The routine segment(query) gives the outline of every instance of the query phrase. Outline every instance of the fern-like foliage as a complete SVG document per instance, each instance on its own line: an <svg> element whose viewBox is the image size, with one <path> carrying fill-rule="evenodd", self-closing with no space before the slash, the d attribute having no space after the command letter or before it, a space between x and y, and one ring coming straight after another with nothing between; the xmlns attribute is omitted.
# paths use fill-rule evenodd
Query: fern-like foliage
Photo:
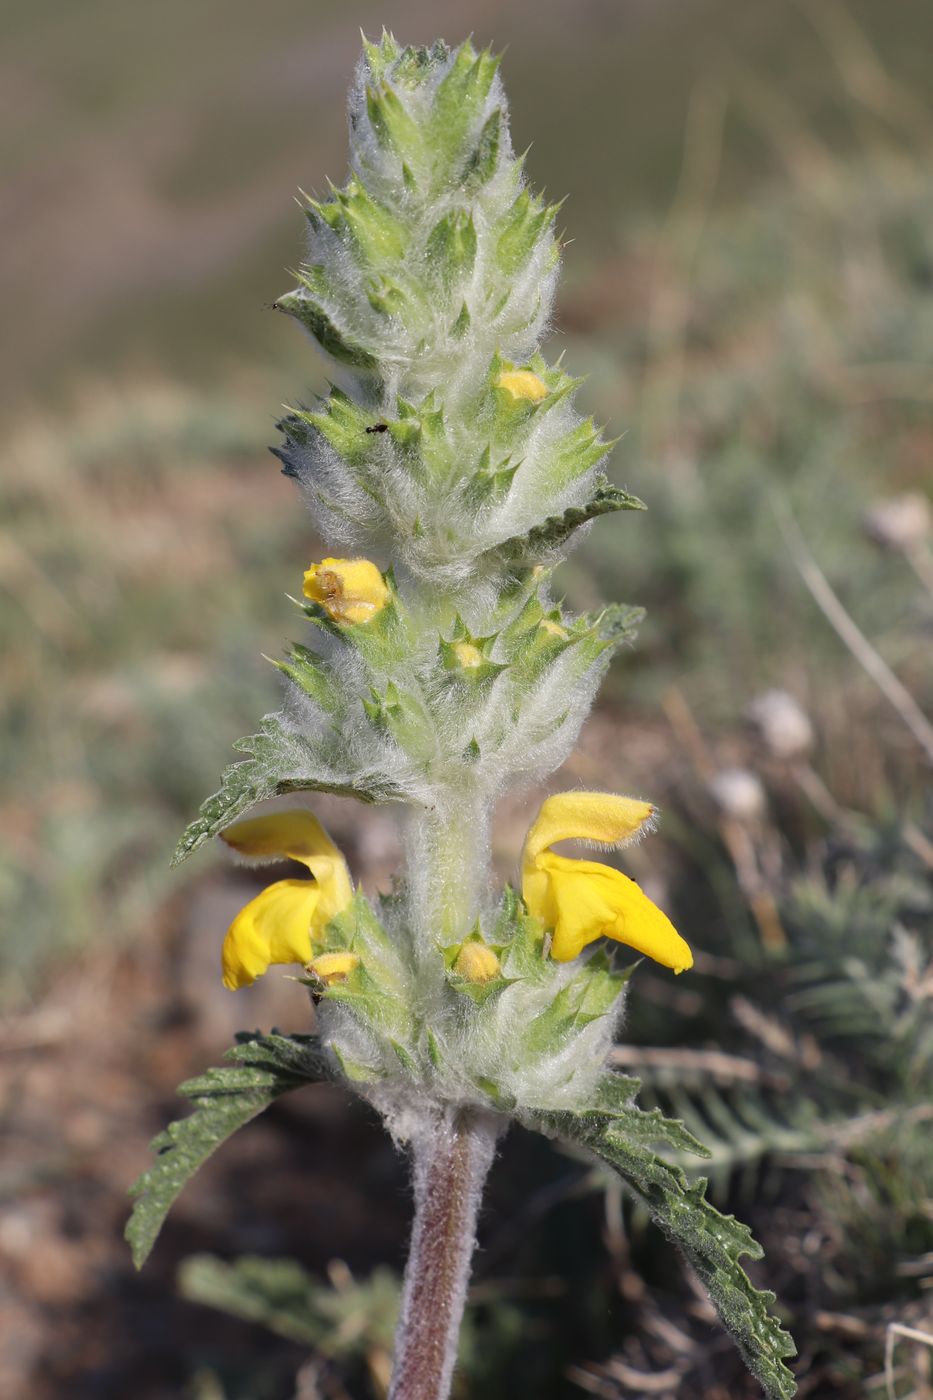
<svg viewBox="0 0 933 1400"><path fill-rule="evenodd" d="M246 1321L258 1323L286 1339L302 1343L327 1356L353 1355L377 1347L389 1350L398 1311L399 1281L389 1268L377 1268L366 1281L348 1281L339 1291L318 1280L293 1259L244 1256L230 1262L205 1254L188 1257L182 1265L178 1278L180 1293L189 1300L219 1309Z"/></svg>
<svg viewBox="0 0 933 1400"><path fill-rule="evenodd" d="M806 873L789 875L773 893L787 948L755 951L749 939L739 960L726 942L710 951L731 954L703 978L698 1012L672 1037L699 1050L627 1043L614 1051L614 1063L642 1079L641 1102L677 1116L711 1149L703 1170L717 1205L757 1202L756 1230L764 1242L779 1293L796 1301L788 1319L801 1351L800 1376L827 1384L834 1365L857 1383L882 1365L885 1329L892 1317L913 1317L926 1308L933 1255L933 1156L929 1149L933 1110L929 1088L933 1057L933 903L922 843L902 841L891 827L852 826L810 857ZM796 1241L794 1219L822 1241L818 1270ZM838 1347L818 1318L858 1316L860 1331L840 1334ZM668 1144L664 1156L691 1180L697 1171L690 1154ZM628 1036L652 1035L634 1002Z"/></svg>

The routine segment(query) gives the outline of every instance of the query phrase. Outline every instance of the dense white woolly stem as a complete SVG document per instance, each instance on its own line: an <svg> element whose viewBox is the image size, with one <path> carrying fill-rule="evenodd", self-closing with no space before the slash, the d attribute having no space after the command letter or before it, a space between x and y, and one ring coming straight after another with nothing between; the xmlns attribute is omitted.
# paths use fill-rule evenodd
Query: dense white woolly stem
<svg viewBox="0 0 933 1400"><path fill-rule="evenodd" d="M394 1367L388 1400L448 1400L475 1241L475 1226L483 1186L493 1155L501 1121L491 1115L463 1109L450 1108L425 1116L412 1141L414 1176L415 1214L396 1340Z"/></svg>
<svg viewBox="0 0 933 1400"><path fill-rule="evenodd" d="M448 945L466 936L479 911L481 900L489 880L489 857L490 845L488 803L470 792L459 796L440 795L433 809L413 813L407 835L407 870L409 889L409 919L418 952L433 951L440 944Z"/></svg>

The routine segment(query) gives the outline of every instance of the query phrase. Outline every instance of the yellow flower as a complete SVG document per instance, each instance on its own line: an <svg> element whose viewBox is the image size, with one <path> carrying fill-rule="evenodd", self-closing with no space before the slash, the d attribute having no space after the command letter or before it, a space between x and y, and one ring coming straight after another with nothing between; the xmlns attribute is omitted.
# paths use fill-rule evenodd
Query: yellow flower
<svg viewBox="0 0 933 1400"><path fill-rule="evenodd" d="M375 564L365 559L347 559L327 558L307 569L304 575L303 591L305 596L322 605L334 622L356 624L368 621L383 609L389 597L389 591L383 576Z"/></svg>
<svg viewBox="0 0 933 1400"><path fill-rule="evenodd" d="M278 812L234 824L220 834L226 843L244 856L262 860L288 858L306 865L313 880L283 879L267 887L238 913L226 934L222 956L224 985L231 990L250 985L273 964L307 963L312 959L313 939L352 900L353 890L345 860L316 818L305 809Z"/></svg>
<svg viewBox="0 0 933 1400"><path fill-rule="evenodd" d="M593 861L569 858L554 854L550 847L562 840L584 840L604 847L619 846L649 828L655 808L641 800L596 792L571 792L548 797L528 832L522 858L522 893L529 912L553 932L551 956L560 961L569 961L601 935L620 942L680 973L693 965L692 952L665 915L632 880L611 867Z"/></svg>
<svg viewBox="0 0 933 1400"><path fill-rule="evenodd" d="M465 980L480 984L488 982L499 976L501 971L499 959L493 949L487 945L476 940L463 943L453 966L454 972Z"/></svg>
<svg viewBox="0 0 933 1400"><path fill-rule="evenodd" d="M515 400L527 400L531 402L538 402L549 394L548 387L538 375L529 370L509 370L500 374L496 381L496 386L510 393Z"/></svg>

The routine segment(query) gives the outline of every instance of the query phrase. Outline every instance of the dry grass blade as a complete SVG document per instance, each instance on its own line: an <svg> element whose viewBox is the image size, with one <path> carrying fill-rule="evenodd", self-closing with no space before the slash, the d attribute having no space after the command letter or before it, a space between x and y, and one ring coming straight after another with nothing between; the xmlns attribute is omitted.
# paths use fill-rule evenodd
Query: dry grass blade
<svg viewBox="0 0 933 1400"><path fill-rule="evenodd" d="M885 1348L885 1369L884 1373L888 1400L899 1400L896 1387L897 1375L894 1362L896 1344L901 1340L913 1342L933 1352L933 1333L927 1332L898 1323L890 1323L887 1329ZM921 1362L926 1372L925 1378L920 1375L919 1367L915 1370L913 1379L918 1381L918 1387L912 1391L909 1400L929 1400L933 1393L933 1388L930 1384L931 1370L929 1364Z"/></svg>
<svg viewBox="0 0 933 1400"><path fill-rule="evenodd" d="M775 503L778 522L792 559L803 581L826 618L851 653L881 691L933 763L933 726L920 709L913 697L857 626L844 607L809 550L797 524L785 506Z"/></svg>

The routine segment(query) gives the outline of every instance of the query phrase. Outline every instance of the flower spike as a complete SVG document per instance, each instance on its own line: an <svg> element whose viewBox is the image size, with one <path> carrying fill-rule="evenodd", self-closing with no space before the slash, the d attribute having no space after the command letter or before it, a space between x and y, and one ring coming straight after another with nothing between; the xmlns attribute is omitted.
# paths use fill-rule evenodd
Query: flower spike
<svg viewBox="0 0 933 1400"><path fill-rule="evenodd" d="M390 1393L448 1397L483 1178L507 1118L576 1143L615 1171L694 1266L771 1400L790 1400L794 1381L779 1359L794 1351L737 1261L759 1251L744 1227L716 1212L667 1151L703 1150L681 1124L636 1107L633 1080L613 1072L612 1049L630 979L590 944L609 937L678 972L693 965L690 948L636 883L608 865L560 854L564 840L617 849L652 829L651 803L603 792L567 792L545 800L525 839L520 886L491 901L490 822L496 800L515 785L543 781L566 761L614 651L633 638L642 610L619 604L576 616L552 595L551 572L596 517L644 507L602 472L612 444L572 403L580 381L538 351L551 312L561 246L552 205L528 189L510 140L507 104L493 54L464 44L402 47L388 34L365 47L350 95L351 172L345 183L301 200L308 250L292 288L273 305L313 337L340 380L310 408L286 408L275 453L310 505L324 558L309 559L297 608L318 646L293 641L282 663L285 703L248 738L180 842L179 860L217 834L247 861L293 860L233 920L222 949L224 985L245 988L275 964L299 964L299 982L318 1011L313 1035L251 1037L234 1051L239 1067L192 1082L197 1111L157 1139L158 1163L142 1178L132 1231L138 1263L186 1176L238 1124L305 1078L341 1080L383 1114L394 1139L412 1146L416 1210ZM402 879L376 899L354 890L341 852L309 811L284 811L240 821L250 805L284 794L315 791L395 805L405 829ZM425 1285L439 1228L445 1240L445 1276Z"/></svg>

